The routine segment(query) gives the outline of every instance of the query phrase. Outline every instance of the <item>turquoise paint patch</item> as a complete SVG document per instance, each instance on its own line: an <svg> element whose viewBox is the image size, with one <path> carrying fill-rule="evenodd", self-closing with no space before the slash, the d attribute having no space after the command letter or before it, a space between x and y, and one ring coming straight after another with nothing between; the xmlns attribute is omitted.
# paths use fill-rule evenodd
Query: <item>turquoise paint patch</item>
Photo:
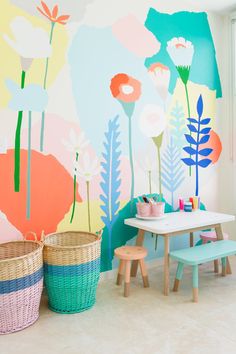
<svg viewBox="0 0 236 354"><path fill-rule="evenodd" d="M170 92L173 93L177 79L179 76L175 67L166 50L167 42L175 37L183 37L193 43L195 49L190 74L190 81L198 84L205 85L212 90L216 90L216 97L222 97L222 92L220 79L218 69L214 44L206 13L180 12L171 15L157 12L154 8L150 8L145 25L156 37L161 43L161 48L160 52L150 58L146 59L145 64L147 67L156 62L160 62L166 65L170 68L171 72Z"/></svg>

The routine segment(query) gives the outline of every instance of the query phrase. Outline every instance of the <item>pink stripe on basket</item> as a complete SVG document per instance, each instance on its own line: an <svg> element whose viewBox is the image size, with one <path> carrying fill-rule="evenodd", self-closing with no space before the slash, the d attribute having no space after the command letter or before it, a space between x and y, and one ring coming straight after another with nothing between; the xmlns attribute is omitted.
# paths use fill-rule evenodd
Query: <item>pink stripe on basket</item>
<svg viewBox="0 0 236 354"><path fill-rule="evenodd" d="M21 330L31 325L38 319L39 315L39 308L43 286L43 278L39 282L34 285L23 290L21 290L7 294L0 295L0 334L5 334L10 333Z"/></svg>

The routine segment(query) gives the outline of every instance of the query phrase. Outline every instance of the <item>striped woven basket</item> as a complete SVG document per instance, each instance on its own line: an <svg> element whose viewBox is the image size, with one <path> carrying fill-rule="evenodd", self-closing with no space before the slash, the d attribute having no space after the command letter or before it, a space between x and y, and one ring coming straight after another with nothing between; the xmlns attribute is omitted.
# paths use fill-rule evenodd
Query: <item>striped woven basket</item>
<svg viewBox="0 0 236 354"><path fill-rule="evenodd" d="M49 308L53 311L61 313L77 313L88 309L92 307L96 300L96 291L100 274L101 235L84 232L75 232L56 233L46 236L44 243L44 271L45 283L49 300Z"/></svg>
<svg viewBox="0 0 236 354"><path fill-rule="evenodd" d="M39 307L43 286L43 256L42 252L43 246L41 243L32 241L16 241L14 242L5 243L0 245L0 334L6 334L21 330L33 324L39 318Z"/></svg>

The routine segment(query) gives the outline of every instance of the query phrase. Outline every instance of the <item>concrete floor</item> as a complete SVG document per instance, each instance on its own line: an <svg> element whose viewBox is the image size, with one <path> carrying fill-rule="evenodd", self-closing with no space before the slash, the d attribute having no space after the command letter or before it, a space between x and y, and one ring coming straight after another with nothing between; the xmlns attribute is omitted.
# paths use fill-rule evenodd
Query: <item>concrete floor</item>
<svg viewBox="0 0 236 354"><path fill-rule="evenodd" d="M99 285L96 305L90 310L76 315L60 315L47 310L47 297L43 296L39 320L31 327L23 331L13 334L0 337L0 354L53 354L155 354L236 354L236 257L231 257L231 263L234 274L225 278L213 274L213 264L201 265L200 270L200 289L199 304L191 303L191 270L186 268L184 276L179 293L170 293L169 298L162 295L162 266L157 266L149 270L150 288L143 289L140 275L132 281L130 298L123 298L123 287L117 287L114 283L115 279L102 280ZM171 266L171 283L173 283L176 266L173 262Z"/></svg>

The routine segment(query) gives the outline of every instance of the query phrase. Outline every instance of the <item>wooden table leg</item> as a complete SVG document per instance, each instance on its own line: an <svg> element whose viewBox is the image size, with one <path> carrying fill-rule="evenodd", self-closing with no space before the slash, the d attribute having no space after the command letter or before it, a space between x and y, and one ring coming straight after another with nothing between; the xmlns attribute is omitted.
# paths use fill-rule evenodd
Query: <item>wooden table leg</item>
<svg viewBox="0 0 236 354"><path fill-rule="evenodd" d="M138 234L136 240L136 246L143 246L144 240L145 231L140 229L139 228ZM138 266L138 262L139 261L135 260L133 261L132 262L131 273L131 277L136 277L137 273Z"/></svg>
<svg viewBox="0 0 236 354"><path fill-rule="evenodd" d="M193 247L194 245L194 233L192 232L190 232L190 247Z"/></svg>
<svg viewBox="0 0 236 354"><path fill-rule="evenodd" d="M224 239L223 234L222 227L220 223L215 229L217 237L218 240L222 240ZM227 256L226 265L226 274L232 274L230 263L228 258Z"/></svg>
<svg viewBox="0 0 236 354"><path fill-rule="evenodd" d="M169 237L170 236L166 235L164 237L164 295L167 296L169 295Z"/></svg>

